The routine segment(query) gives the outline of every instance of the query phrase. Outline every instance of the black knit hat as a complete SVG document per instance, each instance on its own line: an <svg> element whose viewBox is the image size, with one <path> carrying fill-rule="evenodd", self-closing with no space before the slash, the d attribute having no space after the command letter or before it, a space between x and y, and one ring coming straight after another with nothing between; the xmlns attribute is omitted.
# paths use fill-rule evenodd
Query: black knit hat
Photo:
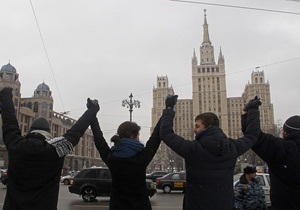
<svg viewBox="0 0 300 210"><path fill-rule="evenodd" d="M283 129L286 133L290 133L296 131L300 131L300 116L296 115L294 116L293 116L287 119L284 124Z"/></svg>
<svg viewBox="0 0 300 210"><path fill-rule="evenodd" d="M247 174L256 173L257 171L255 166L249 166L248 164L248 166L244 168L244 174Z"/></svg>
<svg viewBox="0 0 300 210"><path fill-rule="evenodd" d="M36 119L32 122L30 129L30 133L33 130L43 130L49 132L50 132L50 128L49 123L44 117L40 117Z"/></svg>

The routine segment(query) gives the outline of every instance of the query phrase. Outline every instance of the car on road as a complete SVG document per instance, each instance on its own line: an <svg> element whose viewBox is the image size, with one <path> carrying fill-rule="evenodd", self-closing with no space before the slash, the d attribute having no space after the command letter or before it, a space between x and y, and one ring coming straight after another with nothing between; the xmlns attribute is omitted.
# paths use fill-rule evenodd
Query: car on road
<svg viewBox="0 0 300 210"><path fill-rule="evenodd" d="M148 174L146 174L146 179L150 179L154 182L156 182L156 179L161 177L164 176L170 172L162 171L154 171Z"/></svg>
<svg viewBox="0 0 300 210"><path fill-rule="evenodd" d="M106 167L102 167L100 168L90 168L81 170L78 174L71 179L71 184L69 187L69 192L77 194L81 196L84 201L89 202L93 201L99 196L109 196L111 192L112 186L112 181L110 172L108 168ZM150 179L146 179L146 183L149 197L152 197L156 192L156 187L155 183L151 180Z"/></svg>
<svg viewBox="0 0 300 210"><path fill-rule="evenodd" d="M61 177L60 181L66 185L70 185L70 182L73 177L79 173L79 171L74 171L76 172L72 172L69 174Z"/></svg>
<svg viewBox="0 0 300 210"><path fill-rule="evenodd" d="M182 172L177 172L173 173L170 173L160 178L157 178L156 181L156 188L158 189L162 189L164 193L169 193L173 190L180 190L185 191L186 185L186 173Z"/></svg>
<svg viewBox="0 0 300 210"><path fill-rule="evenodd" d="M270 181L269 174L267 173L256 173L256 178L257 180L262 186L265 194L267 206L269 207L271 206L270 195ZM239 180L239 179L243 173L238 173L233 176L234 187L234 191L236 185Z"/></svg>

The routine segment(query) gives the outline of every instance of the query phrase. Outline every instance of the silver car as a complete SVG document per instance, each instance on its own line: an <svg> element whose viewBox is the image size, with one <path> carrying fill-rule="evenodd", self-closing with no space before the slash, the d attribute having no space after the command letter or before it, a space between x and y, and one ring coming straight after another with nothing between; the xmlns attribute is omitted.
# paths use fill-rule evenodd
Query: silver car
<svg viewBox="0 0 300 210"><path fill-rule="evenodd" d="M62 176L60 181L66 185L70 185L70 180L77 174L78 174L79 171L74 171L76 172L71 172L71 173L65 176Z"/></svg>

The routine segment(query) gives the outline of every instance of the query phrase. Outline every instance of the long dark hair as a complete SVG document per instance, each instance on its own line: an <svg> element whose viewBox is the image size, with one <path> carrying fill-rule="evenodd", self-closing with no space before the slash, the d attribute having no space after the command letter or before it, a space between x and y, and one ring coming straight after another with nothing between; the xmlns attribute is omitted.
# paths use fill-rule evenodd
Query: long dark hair
<svg viewBox="0 0 300 210"><path fill-rule="evenodd" d="M111 138L111 142L112 142L116 145L120 144L120 139L125 138L134 138L138 135L141 128L137 123L128 121L126 121L119 125L117 132L117 135L115 135Z"/></svg>

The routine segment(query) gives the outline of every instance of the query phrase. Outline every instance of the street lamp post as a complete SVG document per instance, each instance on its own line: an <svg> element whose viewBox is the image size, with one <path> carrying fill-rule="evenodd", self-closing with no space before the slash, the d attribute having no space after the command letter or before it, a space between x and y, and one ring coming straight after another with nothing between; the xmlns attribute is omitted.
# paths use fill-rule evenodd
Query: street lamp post
<svg viewBox="0 0 300 210"><path fill-rule="evenodd" d="M132 117L133 107L140 108L140 103L142 103L138 100L132 100L133 97L132 92L129 97L130 98L129 100L127 99L122 100L122 106L125 107L129 108L130 116L130 121L132 121Z"/></svg>

